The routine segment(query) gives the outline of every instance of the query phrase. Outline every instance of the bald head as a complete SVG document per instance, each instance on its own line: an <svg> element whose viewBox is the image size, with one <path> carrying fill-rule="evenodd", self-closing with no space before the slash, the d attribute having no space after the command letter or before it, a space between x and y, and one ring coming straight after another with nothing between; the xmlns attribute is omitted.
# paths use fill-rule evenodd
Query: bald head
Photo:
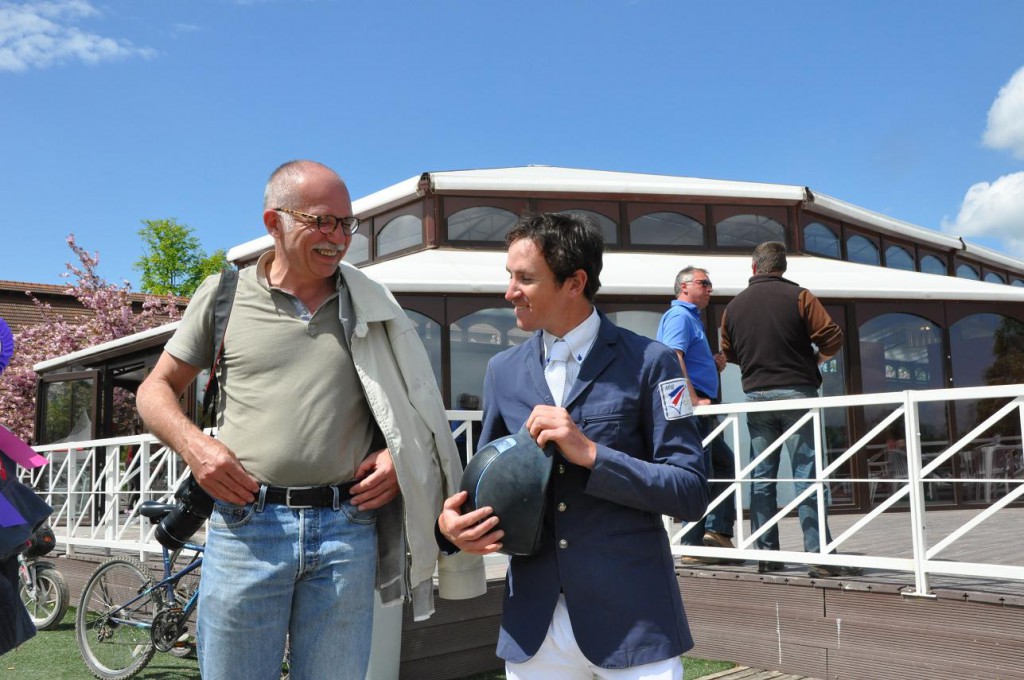
<svg viewBox="0 0 1024 680"><path fill-rule="evenodd" d="M321 163L308 160L294 160L281 165L271 175L266 185L264 195L264 210L283 207L295 209L300 209L303 201L302 186L313 179L318 179L336 182L344 186L344 182L336 172Z"/></svg>

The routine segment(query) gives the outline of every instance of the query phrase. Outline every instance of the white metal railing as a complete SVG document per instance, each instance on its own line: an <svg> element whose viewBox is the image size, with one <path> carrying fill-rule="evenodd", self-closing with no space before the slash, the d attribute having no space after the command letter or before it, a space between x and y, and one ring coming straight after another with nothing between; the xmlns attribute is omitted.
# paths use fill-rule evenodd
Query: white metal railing
<svg viewBox="0 0 1024 680"><path fill-rule="evenodd" d="M751 484L754 467L783 446L786 440L808 421L813 427L815 474L811 479L776 478L775 483L811 482L807 488L778 510L770 520L755 533L748 533L742 521L736 522L736 550L677 544L693 523L686 523L672 533L673 552L678 555L876 568L913 573L916 596L930 593L929 576L935 574L1024 580L1024 566L955 559L950 549L978 526L1024 495L1024 469L1019 438L1008 444L995 444L984 436L999 422L1016 414L1019 431L1024 431L1024 384L994 387L949 389L705 406L697 408L697 414L722 416L720 424L705 438L705 446L716 437L731 437L737 473L735 479L714 479L730 486L710 501L709 512L726 502L736 503L737 517L743 517L743 487ZM937 512L925 502L931 487L951 484L1004 485L1006 493L932 545L928 541L926 512ZM923 453L920 426L921 405L985 399L1006 399L1010 400L961 438L938 451ZM833 554L900 501L906 502L909 513L910 557L896 557L880 554ZM886 483L896 490L829 543L825 541L828 486L835 483L872 485ZM847 470L849 461L902 418L906 460L906 475L868 478L833 477L834 473ZM754 549L758 538L812 496L817 503L820 553L798 551ZM889 412L861 438L829 461L823 454L823 411L832 408L847 409L868 406ZM740 420L750 412L804 411L791 428L747 464L736 443L741 441ZM967 451L980 453L985 462L981 475L968 477L941 477L936 474L946 463ZM992 458L1000 445L1004 447L1003 455L1017 462L999 478L993 476ZM999 555L999 546L991 546L987 554Z"/></svg>
<svg viewBox="0 0 1024 680"><path fill-rule="evenodd" d="M148 500L172 502L174 492L189 470L180 456L151 435L145 434L87 441L59 443L34 447L37 452L49 460L49 464L32 470L18 468L19 479L36 490L54 509L50 521L58 542L65 546L69 557L81 548L137 552L142 559L148 553L161 553L161 547L154 537L154 526L137 511L138 502ZM471 456L474 436L479 430L482 411L452 410L447 412L453 435L463 455ZM129 449L135 451L130 461L126 460Z"/></svg>
<svg viewBox="0 0 1024 680"><path fill-rule="evenodd" d="M681 545L678 540L693 524L671 525L673 554L720 558L856 566L912 573L917 594L929 594L929 575L938 574L1024 580L1024 566L955 559L953 548L978 526L1024 495L1024 467L1020 440L1002 441L985 435L999 420L1016 416L1024 432L1024 384L998 387L949 389L706 406L698 407L697 414L721 416L722 420L704 443L721 436L731 440L737 472L735 478L715 480L730 486L710 502L709 510L734 502L738 517L744 517L744 489L750 485L756 465L783 446L787 437L808 421L814 429L815 476L810 479L776 478L776 483L810 482L808 489L792 497L756 534L747 532L743 521L736 521L736 549ZM76 548L160 552L148 521L138 515L135 500L169 500L187 470L181 458L149 434L34 447L51 461L50 465L18 473L54 507L53 524L57 539L72 555ZM804 500L813 496L818 508L819 535L824 538L829 485L887 485L893 492L815 554L796 550L770 551L755 549L757 539L768 527L777 525ZM1007 403L959 440L924 455L919 425L921 405L983 399L1009 399ZM936 512L926 503L930 489L961 483L989 491L1001 484L1005 494L993 500L988 492L976 515L931 545L928 540L926 514ZM833 554L898 503L904 503L909 516L909 548L896 557L860 547L856 554ZM853 478L835 475L848 470L852 457L873 451L874 441L902 417L906 459L906 473ZM864 436L829 460L825 454L822 432L823 413L829 409L848 409L867 406L888 411ZM753 460L745 463L746 452L740 450L744 415L755 411L802 411L797 423ZM471 457L481 411L451 410L452 432L466 458ZM957 456L969 452L980 457L980 470L966 478L937 477L936 472ZM993 460L999 454L1019 462L1012 474L995 475ZM121 450L138 446L137 454L125 466Z"/></svg>
<svg viewBox="0 0 1024 680"><path fill-rule="evenodd" d="M36 446L35 450L49 460L49 464L32 470L18 469L21 480L36 490L54 509L50 521L58 542L65 545L69 555L74 555L76 548L115 549L137 551L142 558L146 552L160 553L161 548L153 537L153 526L137 512L137 502L145 500L170 501L176 488L187 472L187 467L179 456L151 435L136 435L96 440ZM125 461L129 449L135 450L130 462Z"/></svg>

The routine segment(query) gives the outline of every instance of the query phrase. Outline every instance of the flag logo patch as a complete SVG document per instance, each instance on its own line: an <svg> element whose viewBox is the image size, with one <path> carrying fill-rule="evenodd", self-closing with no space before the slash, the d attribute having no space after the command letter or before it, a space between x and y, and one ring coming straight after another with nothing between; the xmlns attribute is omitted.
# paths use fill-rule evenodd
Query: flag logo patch
<svg viewBox="0 0 1024 680"><path fill-rule="evenodd" d="M666 420L674 420L690 416L693 412L693 406L690 399L686 381L683 377L659 383L658 387L664 414Z"/></svg>

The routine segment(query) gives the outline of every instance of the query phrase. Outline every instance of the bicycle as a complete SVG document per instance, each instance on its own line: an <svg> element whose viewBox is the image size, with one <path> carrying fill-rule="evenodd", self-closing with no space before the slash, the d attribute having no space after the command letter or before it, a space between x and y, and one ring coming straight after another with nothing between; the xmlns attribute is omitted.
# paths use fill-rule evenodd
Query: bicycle
<svg viewBox="0 0 1024 680"><path fill-rule="evenodd" d="M19 579L19 595L33 623L38 630L52 630L63 620L71 600L67 583L63 575L52 562L38 559L53 549L55 542L52 530L45 525L38 530L28 542L29 547L17 556Z"/></svg>
<svg viewBox="0 0 1024 680"><path fill-rule="evenodd" d="M186 542L183 547L173 552L162 546L163 578L158 580L152 570L134 557L116 557L106 560L92 573L83 589L75 623L76 639L81 656L93 675L102 680L125 680L134 676L147 666L157 651L183 656L192 652L192 645L189 641L188 623L198 604L199 571L205 546ZM139 513L156 523L173 510L176 505L148 501L139 505Z"/></svg>

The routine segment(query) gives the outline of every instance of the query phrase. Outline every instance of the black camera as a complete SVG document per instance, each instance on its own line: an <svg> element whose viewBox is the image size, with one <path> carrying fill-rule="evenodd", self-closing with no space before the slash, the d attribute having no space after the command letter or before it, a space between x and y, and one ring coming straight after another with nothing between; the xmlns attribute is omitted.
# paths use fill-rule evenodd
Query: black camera
<svg viewBox="0 0 1024 680"><path fill-rule="evenodd" d="M177 503L174 509L161 520L155 531L155 537L164 546L171 550L179 549L195 534L212 513L214 500L195 480L190 473L179 486L174 495Z"/></svg>

